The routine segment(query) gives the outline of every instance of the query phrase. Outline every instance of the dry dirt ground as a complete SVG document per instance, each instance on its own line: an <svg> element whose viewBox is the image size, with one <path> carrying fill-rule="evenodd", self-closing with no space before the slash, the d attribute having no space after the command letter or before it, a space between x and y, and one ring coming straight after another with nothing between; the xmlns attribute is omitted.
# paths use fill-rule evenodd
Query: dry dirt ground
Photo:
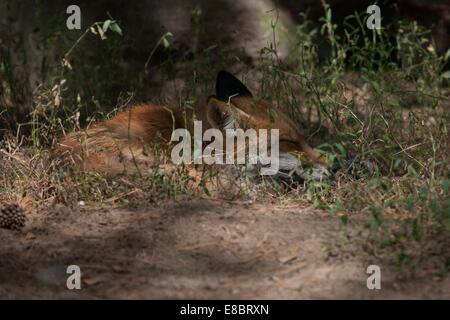
<svg viewBox="0 0 450 320"><path fill-rule="evenodd" d="M450 298L450 280L421 279L404 283L395 279L393 271L381 265L382 279L382 290L368 290L366 286L366 263L357 248L350 252L335 249L337 243L351 242L339 221L324 212L297 206L268 205L188 198L184 197L157 206L132 209L92 207L88 205L70 209L63 206L31 215L25 229L19 232L0 229L0 298L81 298L208 299L282 299L327 298L349 299L366 298ZM79 265L82 272L82 289L69 291L66 286L66 267L73 264Z"/></svg>

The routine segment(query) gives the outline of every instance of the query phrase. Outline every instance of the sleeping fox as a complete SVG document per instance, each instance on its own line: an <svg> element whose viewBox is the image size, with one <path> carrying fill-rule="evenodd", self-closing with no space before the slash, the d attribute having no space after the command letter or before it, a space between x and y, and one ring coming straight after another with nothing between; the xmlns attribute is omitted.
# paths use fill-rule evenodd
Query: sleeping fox
<svg viewBox="0 0 450 320"><path fill-rule="evenodd" d="M225 71L220 71L217 76L216 83L216 94L208 98L206 104L191 111L184 111L180 109L151 104L137 104L118 114L111 119L95 123L87 129L70 134L62 139L55 150L55 154L60 158L70 159L83 170L103 172L109 174L116 174L133 171L137 166L141 167L150 166L155 163L156 159L151 147L157 145L163 149L168 150L174 145L171 141L172 134L175 129L184 128L192 131L194 118L202 121L202 129L216 128L223 131L230 128L279 129L279 146L280 170L291 171L298 163L296 154L302 151L313 164L323 167L324 162L306 142L305 138L291 119L280 110L272 107L268 102L255 99L247 87L231 74Z"/></svg>

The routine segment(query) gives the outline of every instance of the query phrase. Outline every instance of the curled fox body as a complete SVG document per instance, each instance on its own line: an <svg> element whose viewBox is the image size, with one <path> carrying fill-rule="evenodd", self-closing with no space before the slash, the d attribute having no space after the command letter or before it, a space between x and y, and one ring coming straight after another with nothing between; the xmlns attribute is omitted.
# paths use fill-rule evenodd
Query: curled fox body
<svg viewBox="0 0 450 320"><path fill-rule="evenodd" d="M83 170L104 172L110 174L116 174L130 171L143 166L152 166L156 161L153 147L157 146L168 151L174 143L170 143L172 134L175 129L184 128L192 131L193 116L202 121L204 131L210 128L215 128L223 131L227 129L279 129L279 139L280 168L283 169L283 159L288 163L292 163L293 153L304 152L312 163L321 164L321 160L315 152L306 142L304 137L294 123L287 115L271 106L268 102L255 100L249 90L237 79L226 71L220 71L217 77L216 84L216 95L209 97L207 103L196 110L185 113L178 109L152 104L139 104L131 107L108 120L95 123L88 128L68 135L62 139L55 150L55 154L59 157L70 159Z"/></svg>

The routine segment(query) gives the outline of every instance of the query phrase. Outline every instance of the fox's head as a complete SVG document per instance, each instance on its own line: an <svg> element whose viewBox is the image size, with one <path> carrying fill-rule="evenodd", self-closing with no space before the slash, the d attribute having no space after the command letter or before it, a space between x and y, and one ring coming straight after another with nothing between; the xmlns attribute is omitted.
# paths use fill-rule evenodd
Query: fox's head
<svg viewBox="0 0 450 320"><path fill-rule="evenodd" d="M244 129L265 129L269 130L274 129L279 129L279 140L280 168L292 166L293 159L298 159L297 155L301 152L305 153L309 160L315 164L322 164L322 161L311 147L306 142L304 137L295 123L284 113L279 109L274 108L271 104L266 101L255 99L248 88L240 81L228 72L224 71L220 71L217 77L216 86L216 95L209 97L206 111L208 121L212 127L222 130L239 128Z"/></svg>

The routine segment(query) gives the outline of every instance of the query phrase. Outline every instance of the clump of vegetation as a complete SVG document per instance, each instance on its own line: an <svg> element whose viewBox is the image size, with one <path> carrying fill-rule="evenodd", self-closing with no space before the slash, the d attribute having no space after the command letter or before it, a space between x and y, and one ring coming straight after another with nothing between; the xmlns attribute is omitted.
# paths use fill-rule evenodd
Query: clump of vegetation
<svg viewBox="0 0 450 320"><path fill-rule="evenodd" d="M306 201L339 217L344 224L361 230L360 239L367 253L374 257L396 264L405 276L419 275L423 272L447 273L450 267L450 163L449 126L450 122L449 73L442 70L450 55L438 56L428 30L412 22L397 21L375 32L365 28L364 16L350 15L340 27L333 22L331 9L325 5L325 14L319 25L312 23L305 15L303 23L288 31L292 44L292 52L285 60L279 59L275 42L262 50L258 65L242 65L248 78L255 74L260 81L258 95L285 110L302 126L330 162L340 168L329 181L309 181L290 189L287 195L295 201ZM51 202L73 203L81 200L132 205L143 199L154 202L183 193L201 193L209 195L207 182L195 183L185 167L170 173L156 169L149 175L132 175L114 179L100 174L63 170L49 159L47 151L59 136L97 120L110 117L133 101L143 99L142 93L148 79L157 74L162 81L170 78L177 63L188 69L185 85L179 94L182 108L191 108L199 99L199 95L212 92L215 71L222 68L213 57L223 57L222 63L242 63L238 53L225 55L217 44L184 55L173 49L155 66L148 65L155 50L170 50L170 33L163 35L140 73L124 76L117 67L126 60L122 47L123 37L133 37L120 29L120 23L111 18L103 22L96 22L76 39L62 41L60 65L48 66L46 79L33 94L33 106L27 122L3 134L1 149L2 200L31 196L39 204L44 206ZM105 52L106 59L88 58L83 49L101 42ZM287 190L273 183L257 192L276 196ZM17 96L21 92L6 78L4 82ZM193 16L197 25L201 25L201 15L194 10ZM0 117L6 117L6 106L1 105ZM77 51L76 61L71 61L71 54ZM324 46L328 53L325 57L321 52ZM9 70L4 60L0 67ZM213 180L216 174L205 175Z"/></svg>
<svg viewBox="0 0 450 320"><path fill-rule="evenodd" d="M332 162L337 162L341 168L331 182L308 182L299 197L309 199L316 207L325 209L340 216L343 222L354 227L364 226L363 245L371 255L397 264L405 277L419 274L425 269L446 275L450 266L449 244L450 240L450 179L449 144L450 102L448 86L449 74L442 69L450 55L450 51L444 56L437 55L429 31L413 22L398 21L380 30L368 32L364 27L364 19L356 14L347 18L344 27L333 24L331 11L328 7L321 27L314 28L307 19L296 31L298 56L292 56L288 63L280 62L275 52L268 50L268 59L263 59L260 68L264 75L262 90L265 96L285 108L320 141L327 141L319 146ZM329 58L320 60L316 37L326 40L330 54Z"/></svg>

